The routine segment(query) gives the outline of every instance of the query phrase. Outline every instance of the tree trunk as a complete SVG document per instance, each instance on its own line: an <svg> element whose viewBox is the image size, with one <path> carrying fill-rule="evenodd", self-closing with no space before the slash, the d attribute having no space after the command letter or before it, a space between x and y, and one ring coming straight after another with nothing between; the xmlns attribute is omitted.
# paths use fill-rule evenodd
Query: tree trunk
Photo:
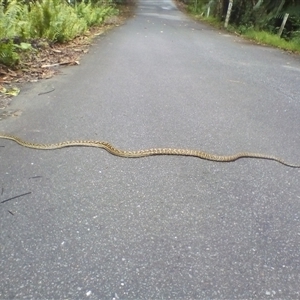
<svg viewBox="0 0 300 300"><path fill-rule="evenodd" d="M231 13L232 10L233 0L229 0L228 8L227 9L227 13L226 15L224 27L227 28Z"/></svg>

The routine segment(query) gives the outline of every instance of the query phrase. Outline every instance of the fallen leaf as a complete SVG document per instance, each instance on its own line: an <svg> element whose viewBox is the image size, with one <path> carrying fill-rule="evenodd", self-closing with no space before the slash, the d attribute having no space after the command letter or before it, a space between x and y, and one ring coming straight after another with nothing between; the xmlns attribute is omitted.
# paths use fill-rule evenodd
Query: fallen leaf
<svg viewBox="0 0 300 300"><path fill-rule="evenodd" d="M8 89L3 87L0 91L2 93L6 95L15 96L16 96L20 93L20 89L16 87L12 87Z"/></svg>
<svg viewBox="0 0 300 300"><path fill-rule="evenodd" d="M22 113L22 111L20 110L16 110L18 111L13 112L12 116L17 117L21 115Z"/></svg>

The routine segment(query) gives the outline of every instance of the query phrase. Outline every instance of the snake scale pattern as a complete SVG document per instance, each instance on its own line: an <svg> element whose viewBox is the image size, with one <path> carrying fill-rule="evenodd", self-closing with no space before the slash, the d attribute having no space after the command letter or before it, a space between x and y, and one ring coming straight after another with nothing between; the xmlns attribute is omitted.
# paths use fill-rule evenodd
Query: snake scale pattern
<svg viewBox="0 0 300 300"><path fill-rule="evenodd" d="M196 157L207 160L219 162L231 162L241 158L249 158L264 159L276 161L286 166L296 168L300 168L300 165L296 165L288 163L281 159L272 155L269 155L258 153L243 152L231 155L216 155L201 151L197 150L186 149L164 148L153 148L144 150L128 151L122 150L115 147L109 143L104 141L82 140L70 141L66 141L58 143L45 144L33 143L25 141L16 136L4 133L0 133L0 138L3 139L11 140L17 143L22 146L35 149L46 150L51 150L58 149L66 147L77 147L81 146L88 147L95 147L104 149L110 153L117 156L121 157L132 158L137 158L156 155L165 155L188 156Z"/></svg>

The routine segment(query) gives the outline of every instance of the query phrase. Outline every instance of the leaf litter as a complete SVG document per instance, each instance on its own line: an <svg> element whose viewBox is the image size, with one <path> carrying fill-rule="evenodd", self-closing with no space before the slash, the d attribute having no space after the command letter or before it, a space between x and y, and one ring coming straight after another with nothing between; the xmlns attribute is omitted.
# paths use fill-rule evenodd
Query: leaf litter
<svg viewBox="0 0 300 300"><path fill-rule="evenodd" d="M22 83L31 82L38 82L39 80L48 79L61 72L59 67L66 66L75 66L80 64L80 58L85 54L89 52L89 48L94 38L104 33L108 30L116 26L123 24L125 20L133 16L136 2L133 0L127 0L127 5L120 8L120 14L117 16L112 16L108 17L102 26L96 26L91 28L84 34L75 38L71 41L63 44L49 42L44 39L38 39L27 41L26 46L29 44L30 51L24 51L19 54L22 62L13 69L0 63L0 121L10 116L18 116L22 113L19 111L3 111L10 103L13 97L18 95L20 91L19 87Z"/></svg>

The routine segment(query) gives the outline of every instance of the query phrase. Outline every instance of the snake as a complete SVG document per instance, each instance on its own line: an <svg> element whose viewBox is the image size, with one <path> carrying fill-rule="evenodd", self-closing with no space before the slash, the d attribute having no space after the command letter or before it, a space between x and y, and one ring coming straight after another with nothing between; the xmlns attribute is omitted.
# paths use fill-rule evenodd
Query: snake
<svg viewBox="0 0 300 300"><path fill-rule="evenodd" d="M238 153L231 155L217 155L202 151L198 150L187 149L165 148L153 148L142 150L138 150L132 151L122 150L117 148L108 142L104 141L92 140L81 140L67 141L56 143L46 144L34 143L26 141L16 136L4 133L0 133L0 139L4 139L11 140L24 147L42 150L51 150L63 148L68 147L92 147L101 148L112 154L116 156L130 158L137 158L158 155L165 155L186 156L197 157L206 160L218 162L232 162L237 160L241 158L251 158L271 160L275 161L289 167L296 168L300 168L300 165L291 164L276 156L259 153L243 152Z"/></svg>

